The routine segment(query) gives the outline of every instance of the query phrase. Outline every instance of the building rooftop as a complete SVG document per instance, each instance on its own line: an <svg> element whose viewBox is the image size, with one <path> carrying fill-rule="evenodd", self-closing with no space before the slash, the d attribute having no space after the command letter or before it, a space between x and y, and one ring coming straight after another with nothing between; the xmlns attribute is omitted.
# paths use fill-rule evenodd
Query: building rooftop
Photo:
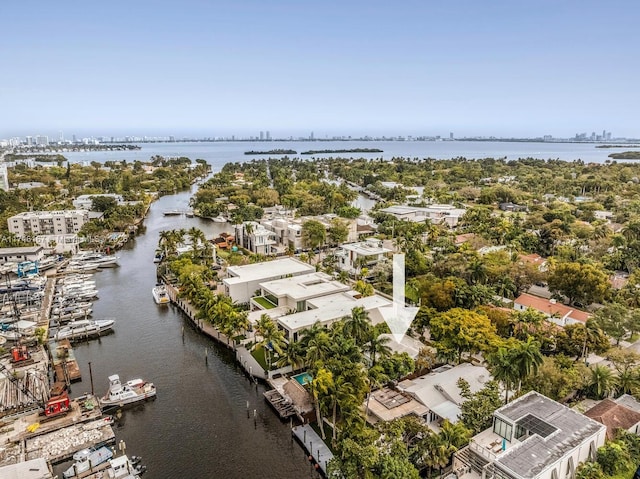
<svg viewBox="0 0 640 479"><path fill-rule="evenodd" d="M350 287L333 279L331 276L321 272L313 272L313 273L284 278L260 283L260 287L277 297L287 296L294 300L299 301L311 298L350 290Z"/></svg>
<svg viewBox="0 0 640 479"><path fill-rule="evenodd" d="M622 429L627 430L640 423L640 413L610 399L605 399L584 413L584 415L599 422L607 427L607 437L610 441L614 438L617 430Z"/></svg>
<svg viewBox="0 0 640 479"><path fill-rule="evenodd" d="M624 394L615 400L616 403L626 406L626 407L640 413L640 402L632 396L628 394Z"/></svg>
<svg viewBox="0 0 640 479"><path fill-rule="evenodd" d="M401 354L406 352L408 355L414 359L417 357L420 350L427 347L426 345L417 339L411 338L410 336L404 335L401 341L399 342L396 341L393 334L381 334L379 338L388 338L387 346L391 348L393 352L396 352Z"/></svg>
<svg viewBox="0 0 640 479"><path fill-rule="evenodd" d="M460 390L457 383L461 377L468 382L472 393L483 388L486 383L492 379L488 370L481 366L475 366L469 363L463 363L454 367L450 366L444 366L424 375L411 380L406 380L399 383L398 388L412 395L434 412L444 419L448 419L452 422L456 422L460 413L460 405L464 400L460 394Z"/></svg>
<svg viewBox="0 0 640 479"><path fill-rule="evenodd" d="M341 247L344 251L352 251L361 256L376 255L393 252L392 250L382 246L382 240L369 240L355 243L342 244Z"/></svg>
<svg viewBox="0 0 640 479"><path fill-rule="evenodd" d="M0 248L0 255L28 254L33 254L37 253L44 248L41 246L26 246L24 247L16 247Z"/></svg>
<svg viewBox="0 0 640 479"><path fill-rule="evenodd" d="M424 405L407 395L397 391L387 388L382 388L372 393L371 398L368 403L369 413L374 419L368 418L370 422L378 422L376 420L389 421L412 414L418 416L425 416L429 411Z"/></svg>
<svg viewBox="0 0 640 479"><path fill-rule="evenodd" d="M315 271L315 267L294 258L283 258L278 260L245 265L228 267L227 272L231 276L222 280L228 284L233 284L245 282L265 280L279 276L282 277L289 275L294 275L313 272Z"/></svg>
<svg viewBox="0 0 640 479"><path fill-rule="evenodd" d="M522 293L513 303L529 307L542 312L550 316L554 316L560 318L569 318L584 323L592 316L589 313L567 306L552 299L543 298L526 293Z"/></svg>
<svg viewBox="0 0 640 479"><path fill-rule="evenodd" d="M384 306L389 306L393 303L379 295L357 298L346 293L339 293L320 298L322 306L316 308L301 312L283 316L278 318L278 322L288 330L293 332L308 328L317 322L321 324L337 320L350 315L353 308L358 307L362 307L370 313L370 317L372 324L377 324L381 318L379 314L375 314L374 309Z"/></svg>
<svg viewBox="0 0 640 479"><path fill-rule="evenodd" d="M494 466L503 470L513 476L525 478L534 478L553 465L569 451L577 447L589 438L601 431L605 426L569 408L534 391L532 391L502 407L496 411L495 415L504 417L530 431L530 435L508 449L495 460Z"/></svg>
<svg viewBox="0 0 640 479"><path fill-rule="evenodd" d="M43 457L0 467L0 476L4 479L49 479L53 477L45 459Z"/></svg>

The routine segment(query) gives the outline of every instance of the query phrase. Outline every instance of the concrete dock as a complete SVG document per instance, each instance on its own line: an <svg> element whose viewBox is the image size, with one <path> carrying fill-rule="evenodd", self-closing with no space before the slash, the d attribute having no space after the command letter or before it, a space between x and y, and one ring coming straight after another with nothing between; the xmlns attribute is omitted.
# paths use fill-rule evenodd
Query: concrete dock
<svg viewBox="0 0 640 479"><path fill-rule="evenodd" d="M326 477L327 464L333 459L333 454L329 448L311 426L306 425L292 427L292 433L303 446L318 466L318 470Z"/></svg>

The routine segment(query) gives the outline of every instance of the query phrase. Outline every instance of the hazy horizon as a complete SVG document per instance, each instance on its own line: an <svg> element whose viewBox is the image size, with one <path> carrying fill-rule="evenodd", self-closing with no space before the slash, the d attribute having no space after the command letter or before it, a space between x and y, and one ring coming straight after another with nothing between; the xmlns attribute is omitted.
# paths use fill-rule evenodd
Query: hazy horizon
<svg viewBox="0 0 640 479"><path fill-rule="evenodd" d="M407 1L394 4L380 0L327 1L313 6L293 0L239 2L190 0L183 2L153 1L88 3L33 1L27 7L17 1L3 4L3 23L0 58L6 72L0 79L0 138L41 134L57 138L61 129L66 137L99 135L110 136L255 136L268 129L272 137L307 136L312 130L316 138L351 135L475 136L518 137L572 137L577 133L611 131L614 137L640 137L635 112L640 105L635 84L640 68L634 60L640 35L635 27L640 5L630 1L597 2L540 0L533 2L454 0L450 2Z"/></svg>

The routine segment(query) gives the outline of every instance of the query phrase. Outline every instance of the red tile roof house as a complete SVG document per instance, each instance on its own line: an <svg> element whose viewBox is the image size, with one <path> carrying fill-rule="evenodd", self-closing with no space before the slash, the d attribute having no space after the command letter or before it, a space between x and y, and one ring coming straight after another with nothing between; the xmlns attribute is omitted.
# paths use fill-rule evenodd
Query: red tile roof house
<svg viewBox="0 0 640 479"><path fill-rule="evenodd" d="M546 315L548 320L560 326L564 326L578 323L585 324L587 320L591 317L591 314L557 302L556 300L543 298L526 293L522 293L514 302L514 309L518 311L523 311L529 308L536 310Z"/></svg>
<svg viewBox="0 0 640 479"><path fill-rule="evenodd" d="M584 413L588 417L597 421L605 425L607 429L606 435L608 440L614 439L617 431L621 429L637 434L640 434L640 413L629 408L610 399L605 399Z"/></svg>
<svg viewBox="0 0 640 479"><path fill-rule="evenodd" d="M548 269L547 263L547 259L542 257L537 254L532 254L526 255L520 254L519 259L520 261L532 264L538 267L538 270L545 273Z"/></svg>

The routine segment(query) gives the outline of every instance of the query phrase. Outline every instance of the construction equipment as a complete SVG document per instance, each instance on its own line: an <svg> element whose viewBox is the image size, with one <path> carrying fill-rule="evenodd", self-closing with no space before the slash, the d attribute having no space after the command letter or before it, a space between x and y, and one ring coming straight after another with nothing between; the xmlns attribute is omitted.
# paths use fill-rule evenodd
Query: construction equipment
<svg viewBox="0 0 640 479"><path fill-rule="evenodd" d="M48 418L52 418L63 415L71 410L71 406L70 399L66 391L62 391L61 393L51 397L47 402L43 401L39 398L28 388L23 386L13 373L4 364L0 363L0 370L4 375L17 389L30 398L43 410L42 414ZM58 390L54 392L60 392Z"/></svg>
<svg viewBox="0 0 640 479"><path fill-rule="evenodd" d="M34 363L34 361L26 345L19 345L11 348L11 357L10 361L16 366L21 366Z"/></svg>

